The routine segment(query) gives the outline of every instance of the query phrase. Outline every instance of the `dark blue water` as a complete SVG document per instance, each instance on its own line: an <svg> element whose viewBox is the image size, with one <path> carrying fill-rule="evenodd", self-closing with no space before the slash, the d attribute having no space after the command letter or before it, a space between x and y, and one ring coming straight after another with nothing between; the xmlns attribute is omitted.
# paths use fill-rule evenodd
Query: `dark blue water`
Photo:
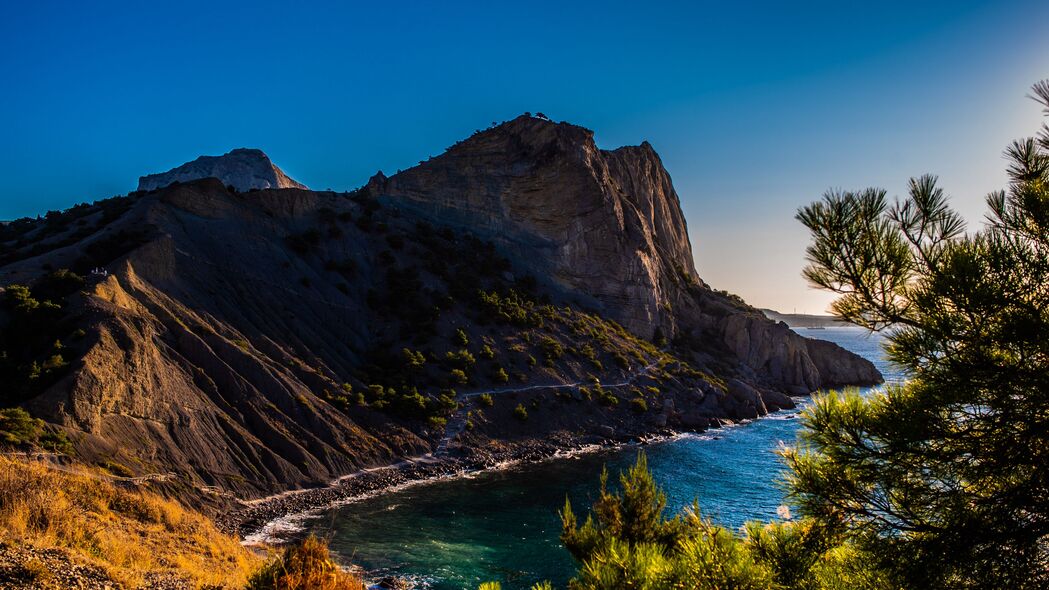
<svg viewBox="0 0 1049 590"><path fill-rule="evenodd" d="M560 524L557 513L569 496L578 513L584 513L596 495L600 471L606 464L613 475L633 463L638 449L634 448L554 460L466 478L425 483L351 504L309 524L314 533L330 537L332 550L377 575L391 574L412 576L437 590L475 588L480 581L499 580L505 588L526 588L536 581L547 579L562 587L576 567L559 542ZM783 466L774 451L795 440L798 425L797 410L780 412L754 422L646 446L650 468L668 496L668 507L675 511L697 499L706 516L733 529L750 519L773 520L785 498L779 484ZM834 328L823 330L798 330L806 336L830 340L875 362L889 382L901 376L883 361L880 347L881 337L856 328Z"/></svg>

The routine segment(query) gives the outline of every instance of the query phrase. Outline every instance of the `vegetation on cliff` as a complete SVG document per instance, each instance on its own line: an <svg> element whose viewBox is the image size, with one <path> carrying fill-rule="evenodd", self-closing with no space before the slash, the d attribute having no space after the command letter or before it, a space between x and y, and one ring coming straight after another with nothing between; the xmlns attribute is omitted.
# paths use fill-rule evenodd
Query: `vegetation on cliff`
<svg viewBox="0 0 1049 590"><path fill-rule="evenodd" d="M3 384L0 394L0 407L10 406L32 398L67 373L70 363L77 355L84 333L77 325L77 318L70 314L66 299L83 286L84 278L64 268L50 273L30 288L19 284L7 285L0 299L0 380Z"/></svg>

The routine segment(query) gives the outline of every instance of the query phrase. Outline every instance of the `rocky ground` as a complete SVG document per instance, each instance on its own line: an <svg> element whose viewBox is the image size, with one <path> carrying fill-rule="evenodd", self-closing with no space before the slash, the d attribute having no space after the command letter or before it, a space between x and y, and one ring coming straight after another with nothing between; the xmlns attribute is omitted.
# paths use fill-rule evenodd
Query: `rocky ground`
<svg viewBox="0 0 1049 590"><path fill-rule="evenodd" d="M113 590L125 588L124 584L112 578L103 568L82 562L62 550L53 548L42 549L29 546L1 543L0 548L0 590ZM191 586L184 580L174 575L158 573L150 575L140 587L158 590L190 590Z"/></svg>

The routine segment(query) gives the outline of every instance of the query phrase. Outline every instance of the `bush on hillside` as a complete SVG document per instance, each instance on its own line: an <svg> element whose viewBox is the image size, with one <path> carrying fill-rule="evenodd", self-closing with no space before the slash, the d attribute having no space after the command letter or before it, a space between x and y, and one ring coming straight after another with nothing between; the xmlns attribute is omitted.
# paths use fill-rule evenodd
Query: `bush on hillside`
<svg viewBox="0 0 1049 590"><path fill-rule="evenodd" d="M522 421L527 421L528 415L527 409L521 404L519 404L514 408L513 413L514 417Z"/></svg>
<svg viewBox="0 0 1049 590"><path fill-rule="evenodd" d="M331 557L326 543L312 536L299 543L285 548L281 555L266 564L252 575L247 586L248 590L364 590L365 586L359 578L343 570Z"/></svg>
<svg viewBox="0 0 1049 590"><path fill-rule="evenodd" d="M7 408L0 410L0 442L10 445L21 445L37 441L42 431L43 421L32 417L22 408Z"/></svg>

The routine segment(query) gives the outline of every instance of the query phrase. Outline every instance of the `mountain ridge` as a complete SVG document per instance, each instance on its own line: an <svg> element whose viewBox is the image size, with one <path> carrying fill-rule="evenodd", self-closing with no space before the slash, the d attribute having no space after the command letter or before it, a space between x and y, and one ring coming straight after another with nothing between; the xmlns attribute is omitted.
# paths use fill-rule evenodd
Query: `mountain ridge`
<svg viewBox="0 0 1049 590"><path fill-rule="evenodd" d="M879 383L881 377L870 363L831 344L802 338L738 300L709 288L695 272L683 216L669 176L651 145L599 151L584 128L522 116L460 142L444 155L388 178L378 175L350 194L292 188L240 191L215 177L193 179L78 208L39 222L16 222L0 234L9 251L0 262L0 284L28 305L8 303L3 342L9 347L16 334L32 343L3 368L20 387L9 397L69 437L77 457L91 464L118 464L131 473L175 471L193 485L247 498L321 484L362 469L434 452L486 461L506 453L635 437L671 430L697 430L794 406L789 396L835 385ZM31 334L16 330L24 312L48 298L59 310ZM519 383L521 391L484 397L480 392L509 389ZM631 380L646 365L654 369Z"/></svg>

